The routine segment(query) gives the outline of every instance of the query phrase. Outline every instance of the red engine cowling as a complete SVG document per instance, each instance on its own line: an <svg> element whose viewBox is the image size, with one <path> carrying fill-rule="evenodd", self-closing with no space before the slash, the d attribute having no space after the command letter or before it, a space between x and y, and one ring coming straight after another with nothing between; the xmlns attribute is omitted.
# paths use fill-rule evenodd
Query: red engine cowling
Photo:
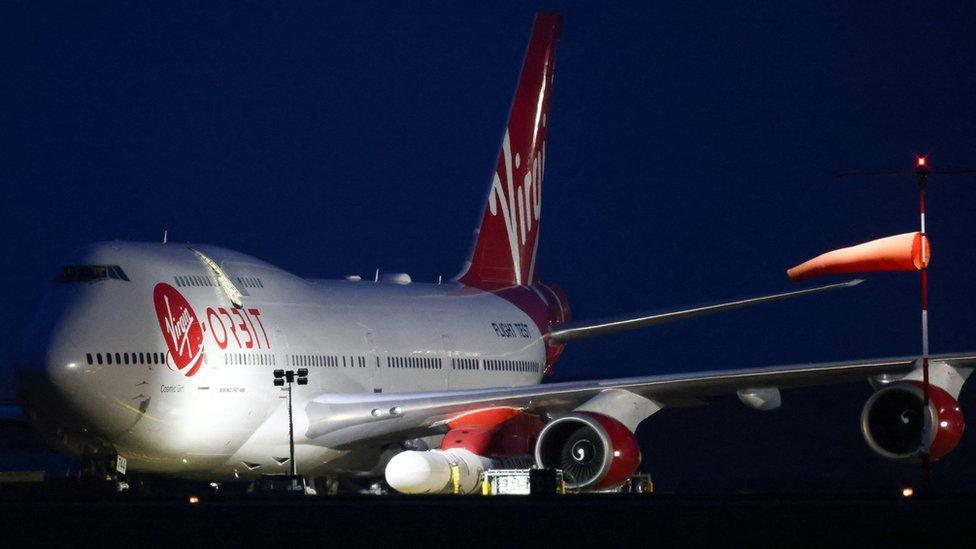
<svg viewBox="0 0 976 549"><path fill-rule="evenodd" d="M536 437L543 427L543 422L539 416L521 413L518 409L498 407L471 412L453 419L447 423L451 429L443 438L440 448L444 450L455 448L462 448L480 456L507 457L531 455L536 442Z"/></svg>
<svg viewBox="0 0 976 549"><path fill-rule="evenodd" d="M918 459L921 454L922 430L926 417L923 413L923 384L916 381L894 383L878 391L868 399L862 411L861 420L862 431L869 446L878 454L889 459L901 460ZM963 415L957 401L946 390L930 385L928 409L924 411L931 425L928 448L930 458L935 461L949 452L960 442L965 426Z"/></svg>
<svg viewBox="0 0 976 549"><path fill-rule="evenodd" d="M608 416L590 412L578 412L561 416L549 422L540 433L535 448L535 459L538 466L543 468L562 469L567 488L594 490L610 489L621 485L635 472L641 461L640 449L632 433L620 422Z"/></svg>

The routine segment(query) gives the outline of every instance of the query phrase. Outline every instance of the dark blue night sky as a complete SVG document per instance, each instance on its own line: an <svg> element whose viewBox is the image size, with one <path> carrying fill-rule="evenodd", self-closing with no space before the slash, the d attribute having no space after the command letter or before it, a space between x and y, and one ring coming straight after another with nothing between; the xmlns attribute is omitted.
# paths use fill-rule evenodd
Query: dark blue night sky
<svg viewBox="0 0 976 549"><path fill-rule="evenodd" d="M917 204L913 179L835 180L831 173L851 169L910 169L914 153L928 153L934 169L976 166L976 7L969 3L862 2L488 3L475 7L446 2L394 7L380 3L74 3L14 2L0 5L0 133L5 267L0 275L4 328L0 333L0 357L6 365L18 350L26 324L66 253L97 239L159 240L167 227L172 241L206 242L236 248L309 278L404 270L421 282L455 275L465 255L488 183L534 13L541 8L565 12L563 40L559 44L547 155L538 273L566 289L578 320L790 289L784 269L828 249L917 229ZM855 289L573 344L557 367L559 378L603 377L911 354L918 351L918 276L883 272ZM670 489L880 488L914 477L916 469L876 459L859 437L857 415L870 390L866 385L786 393L782 411L763 415L724 399L709 408L664 411L641 429L647 469ZM932 351L976 351L976 314L971 269L976 262L976 177L932 177L930 198ZM972 433L935 470L942 487L976 489L976 436ZM963 409L976 415L976 398L966 389Z"/></svg>

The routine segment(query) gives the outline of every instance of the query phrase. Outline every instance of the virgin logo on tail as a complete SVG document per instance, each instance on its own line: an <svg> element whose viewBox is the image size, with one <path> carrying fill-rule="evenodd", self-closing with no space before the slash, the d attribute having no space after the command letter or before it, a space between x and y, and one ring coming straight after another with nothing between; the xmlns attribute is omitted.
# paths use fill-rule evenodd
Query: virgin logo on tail
<svg viewBox="0 0 976 549"><path fill-rule="evenodd" d="M158 322L168 348L167 365L172 369L184 372L187 377L194 375L202 365L203 349L203 329L193 309L181 293L169 284L159 283L154 287L153 299Z"/></svg>
<svg viewBox="0 0 976 549"><path fill-rule="evenodd" d="M546 144L542 143L524 175L522 185L515 184L515 170L520 169L522 160L519 152L512 156L509 131L506 131L502 149L503 164L494 175L488 203L489 212L494 217L501 211L508 239L516 285L524 284L522 269L522 257L523 248L530 240L533 246L526 280L533 280L536 242L534 229L540 218L541 212L541 194L545 149Z"/></svg>
<svg viewBox="0 0 976 549"><path fill-rule="evenodd" d="M555 47L561 28L561 18L558 14L542 13L537 16L517 87L505 133L492 178L492 182L470 257L457 279L467 285L488 289L527 285L536 281L535 262L538 239L548 117L554 70Z"/></svg>

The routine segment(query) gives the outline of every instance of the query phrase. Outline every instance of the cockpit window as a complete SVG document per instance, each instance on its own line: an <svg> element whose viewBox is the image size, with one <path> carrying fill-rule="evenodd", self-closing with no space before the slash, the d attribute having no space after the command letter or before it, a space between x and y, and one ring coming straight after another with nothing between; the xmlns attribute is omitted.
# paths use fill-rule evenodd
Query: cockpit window
<svg viewBox="0 0 976 549"><path fill-rule="evenodd" d="M56 282L61 283L90 282L106 279L115 279L125 281L129 281L129 279L119 265L77 265L75 266L67 266L61 267Z"/></svg>

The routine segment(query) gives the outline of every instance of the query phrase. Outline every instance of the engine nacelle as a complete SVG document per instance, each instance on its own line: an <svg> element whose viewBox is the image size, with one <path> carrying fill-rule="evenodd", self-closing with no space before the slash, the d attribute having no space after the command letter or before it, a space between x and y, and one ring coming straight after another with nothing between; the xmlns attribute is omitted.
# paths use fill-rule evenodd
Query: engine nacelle
<svg viewBox="0 0 976 549"><path fill-rule="evenodd" d="M620 422L606 415L590 412L576 412L558 417L547 424L540 433L535 448L536 465L542 468L562 469L567 488L597 490L614 488L621 485L635 472L641 461L640 449L632 433Z"/></svg>
<svg viewBox="0 0 976 549"><path fill-rule="evenodd" d="M896 383L883 388L870 397L862 410L861 419L862 432L869 446L878 454L888 459L905 460L920 458L922 431L926 418L931 426L928 443L929 456L933 460L939 459L953 449L961 439L965 426L963 415L957 401L947 391L930 384L928 409L923 411L924 390L922 384L916 380Z"/></svg>

